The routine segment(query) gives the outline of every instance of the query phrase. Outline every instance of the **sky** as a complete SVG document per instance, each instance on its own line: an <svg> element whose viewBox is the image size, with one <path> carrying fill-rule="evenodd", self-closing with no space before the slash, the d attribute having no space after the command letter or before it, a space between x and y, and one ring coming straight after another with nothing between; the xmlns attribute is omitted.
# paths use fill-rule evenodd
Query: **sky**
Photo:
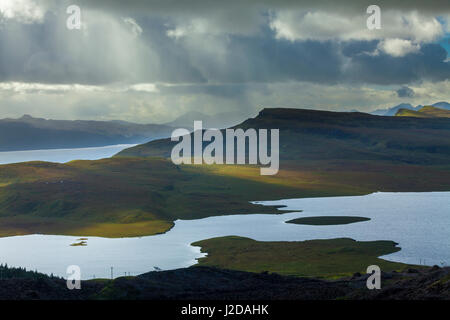
<svg viewBox="0 0 450 320"><path fill-rule="evenodd" d="M291 0L268 1L152 0L143 1L131 0L0 0L0 117L19 117L25 114L43 118L66 119L124 120L142 123L164 123L192 110L210 115L228 113L244 117L253 116L264 107L302 108L341 111L359 110L365 112L394 106L400 103L427 104L450 100L450 0L409 1ZM372 30L367 27L368 6L375 3L381 8L381 28ZM67 8L73 4L80 8L81 29L69 29Z"/></svg>

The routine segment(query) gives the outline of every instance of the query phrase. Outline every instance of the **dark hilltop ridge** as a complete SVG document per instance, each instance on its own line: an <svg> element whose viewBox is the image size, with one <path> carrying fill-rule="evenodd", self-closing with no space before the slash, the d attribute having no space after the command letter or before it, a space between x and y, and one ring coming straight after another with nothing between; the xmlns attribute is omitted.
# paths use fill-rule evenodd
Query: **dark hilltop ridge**
<svg viewBox="0 0 450 320"><path fill-rule="evenodd" d="M225 300L229 299L240 300L362 300L429 300L450 300L450 268L436 267L418 270L409 268L403 272L394 272L382 273L381 280L382 288L378 290L368 290L366 286L367 275L356 274L348 278L332 281L309 278L300 278L268 273L253 273L220 269L209 267L193 267L167 271L151 272L134 277L123 277L112 280L102 279L81 281L82 290L67 290L65 279L33 274L29 276L2 278L0 282L0 300L132 300Z"/></svg>
<svg viewBox="0 0 450 320"><path fill-rule="evenodd" d="M350 113L322 111L303 109L268 108L262 110L255 118L251 118L232 128L280 129L280 160L329 160L336 159L353 161L360 160L385 161L424 164L447 164L450 157L450 118L428 118L376 116L365 113L355 112ZM116 157L170 157L172 148L177 142L173 142L169 139L161 139L127 149L120 152Z"/></svg>

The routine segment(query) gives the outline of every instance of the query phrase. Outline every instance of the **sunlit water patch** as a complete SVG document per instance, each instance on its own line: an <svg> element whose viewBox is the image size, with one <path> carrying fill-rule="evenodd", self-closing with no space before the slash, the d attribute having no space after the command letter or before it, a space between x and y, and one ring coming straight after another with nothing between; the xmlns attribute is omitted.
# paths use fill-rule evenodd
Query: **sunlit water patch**
<svg viewBox="0 0 450 320"><path fill-rule="evenodd" d="M45 161L50 162L63 163L75 160L96 160L110 157L127 148L135 146L134 144L121 144L119 145L114 145L98 147L83 148L61 149L30 150L24 151L14 151L0 152L0 164L18 163L32 161Z"/></svg>

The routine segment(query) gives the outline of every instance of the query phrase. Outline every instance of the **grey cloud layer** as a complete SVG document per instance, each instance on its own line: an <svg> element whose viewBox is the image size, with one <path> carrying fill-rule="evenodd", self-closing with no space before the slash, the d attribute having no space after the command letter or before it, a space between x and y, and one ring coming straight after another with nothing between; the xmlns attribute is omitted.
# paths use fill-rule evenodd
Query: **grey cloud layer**
<svg viewBox="0 0 450 320"><path fill-rule="evenodd" d="M415 92L414 91L414 90L406 86L404 86L402 87L396 91L398 97L403 98L405 97L410 98L414 97Z"/></svg>
<svg viewBox="0 0 450 320"><path fill-rule="evenodd" d="M193 33L179 38L169 36L168 32L172 29L171 20L159 17L143 17L136 20L143 31L138 37L122 19L94 12L84 17L88 20L86 30L70 31L65 28L65 15L46 14L42 24L24 24L12 21L0 28L0 81L12 81L54 83L106 84L118 82L130 83L149 82L184 83L230 83L304 81L322 83L358 82L380 84L405 84L420 80L442 81L450 77L450 62L445 62L447 55L446 50L436 44L423 44L419 50L401 57L393 57L382 52L372 54L380 41L317 41L313 40L291 41L276 38L274 32L268 26L262 27L257 35L222 35Z"/></svg>
<svg viewBox="0 0 450 320"><path fill-rule="evenodd" d="M441 13L450 11L450 3L446 0L429 0L425 1L421 0L379 0L375 2L368 0L317 0L313 1L309 0L260 0L256 1L252 0L233 0L221 1L199 0L149 0L145 1L139 0L130 0L126 1L116 0L98 0L94 1L86 0L78 0L77 3L87 6L103 10L116 10L119 12L134 12L151 11L164 12L172 14L176 12L182 13L191 12L199 12L225 10L252 10L262 8L299 9L330 9L342 11L348 11L359 10L367 7L372 4L376 4L382 8L404 10L417 10L436 13ZM43 0L49 3L55 3L55 0Z"/></svg>
<svg viewBox="0 0 450 320"><path fill-rule="evenodd" d="M432 103L442 100L450 100L450 63L446 52L430 34L441 36L434 17L446 14L450 17L450 1L377 1L383 10L391 10L384 16L384 23L402 21L395 10L405 11L414 18L414 10L420 12L420 17L411 28L407 23L399 33L395 25L387 26L376 37L365 37L365 10L372 1L288 1L256 1L162 0L158 1L80 0L25 0L41 4L45 14L35 22L21 19L0 19L0 110L4 116L18 116L25 113L46 117L96 119L123 119L142 122L168 121L189 110L195 110L210 114L231 110L250 116L262 107L309 107L334 110L367 110L388 107L406 100L414 104ZM66 30L67 4L78 4L82 10L83 29L79 31ZM289 25L295 33L291 38L280 36L280 30L270 24L276 18ZM299 25L303 10L324 13L311 16ZM74 83L85 85L83 89L72 89ZM385 38L407 40L386 43ZM293 12L291 21L282 13ZM357 37L351 37L354 26ZM348 22L339 29L340 21ZM339 36L343 29L347 36ZM26 84L10 84L17 81Z"/></svg>

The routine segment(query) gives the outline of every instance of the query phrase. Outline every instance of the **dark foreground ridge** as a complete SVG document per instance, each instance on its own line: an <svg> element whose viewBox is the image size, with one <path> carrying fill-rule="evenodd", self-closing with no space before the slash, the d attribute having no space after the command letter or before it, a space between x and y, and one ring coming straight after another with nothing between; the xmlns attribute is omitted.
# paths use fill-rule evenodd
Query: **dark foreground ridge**
<svg viewBox="0 0 450 320"><path fill-rule="evenodd" d="M367 290L366 285L367 275L356 274L350 278L333 281L283 276L277 274L261 273L252 273L219 269L208 267L193 267L167 271L145 273L136 277L123 277L112 280L96 280L82 281L81 290L67 290L65 280L53 277L28 277L4 279L0 280L0 300L29 299L58 300L119 299L124 300L245 300L323 300L346 299L358 300L362 299L377 300L390 300L394 299L411 300L426 300L431 299L450 300L450 267L440 268L436 266L422 270L408 269L403 272L382 273L382 290Z"/></svg>
<svg viewBox="0 0 450 320"><path fill-rule="evenodd" d="M122 237L144 236L168 232L177 219L197 219L219 215L263 213L280 213L276 208L252 203L256 201L298 198L361 195L379 191L392 192L450 191L450 118L381 117L362 113L348 113L287 109L263 109L256 118L246 120L236 127L244 129L280 129L280 171L274 176L261 176L259 166L229 165L175 165L169 158L175 142L169 139L157 140L125 150L113 158L90 161L74 161L64 164L32 162L0 166L0 236L9 236L31 234L58 234L80 236Z"/></svg>

